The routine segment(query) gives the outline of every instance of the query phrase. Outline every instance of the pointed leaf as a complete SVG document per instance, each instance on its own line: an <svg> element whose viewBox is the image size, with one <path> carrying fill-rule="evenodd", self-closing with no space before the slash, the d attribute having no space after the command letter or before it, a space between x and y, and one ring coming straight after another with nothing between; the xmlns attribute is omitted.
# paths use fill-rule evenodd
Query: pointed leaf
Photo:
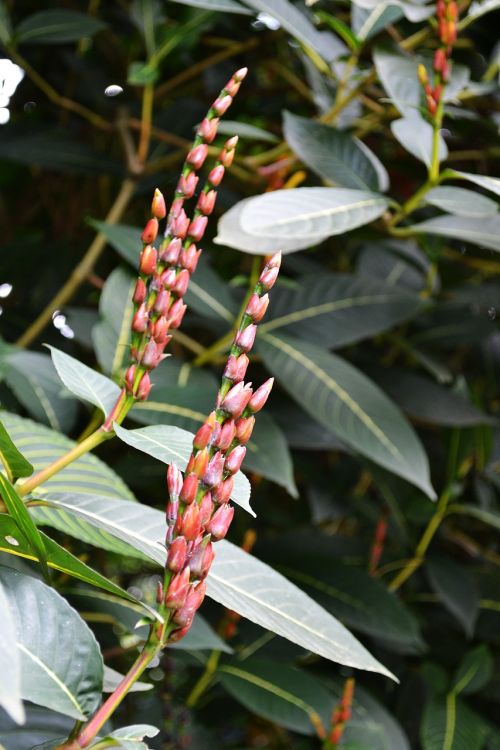
<svg viewBox="0 0 500 750"><path fill-rule="evenodd" d="M356 451L414 484L432 498L436 496L430 483L428 460L416 434L396 406L364 375L342 359L306 341L262 332L258 341L258 349L266 364L279 380L281 384L300 405L328 429L332 431Z"/></svg>
<svg viewBox="0 0 500 750"><path fill-rule="evenodd" d="M260 413L256 422L251 439L247 446L247 451L243 465L246 470L257 474L277 483L285 488L293 498L298 498L298 492L294 479L292 458L289 451L286 439L281 429L267 413Z"/></svg>
<svg viewBox="0 0 500 750"><path fill-rule="evenodd" d="M500 214L480 218L468 218L461 216L445 215L430 219L410 227L415 233L425 233L453 238L463 242L470 242L484 248L500 251Z"/></svg>
<svg viewBox="0 0 500 750"><path fill-rule="evenodd" d="M465 567L454 562L450 559L433 557L426 564L427 573L432 587L437 594L440 601L459 622L468 636L472 637L479 612L480 600L480 593L475 579Z"/></svg>
<svg viewBox="0 0 500 750"><path fill-rule="evenodd" d="M391 676L342 625L304 593L276 571L227 541L217 542L215 560L208 577L208 595L226 607L235 611L259 625L288 639L304 648L337 662ZM166 553L163 543L165 520L163 513L148 507L129 502L100 497L54 495L49 506L62 509L122 540L162 566L165 562ZM78 535L79 531L68 527L67 532ZM108 548L103 535L103 547Z"/></svg>
<svg viewBox="0 0 500 750"><path fill-rule="evenodd" d="M487 646L483 644L465 654L453 680L452 690L456 695L461 694L472 694L481 690L490 682L494 674L494 661L491 652Z"/></svg>
<svg viewBox="0 0 500 750"><path fill-rule="evenodd" d="M118 267L109 276L104 286L99 303L100 321L92 328L92 337L98 361L101 367L106 373L113 375L120 372L123 367L127 364L130 356L129 346L131 331L131 325L134 309L132 301L132 296L135 283L134 277L124 269Z"/></svg>
<svg viewBox="0 0 500 750"><path fill-rule="evenodd" d="M429 167L432 163L433 143L433 127L417 113L410 115L392 122L390 127L394 135L401 145L410 153ZM448 155L448 150L443 137L439 134L439 144L438 155L439 161L445 160Z"/></svg>
<svg viewBox="0 0 500 750"><path fill-rule="evenodd" d="M167 464L176 463L180 469L184 470L191 454L194 435L187 431L177 427L164 425L151 426L130 431L115 424L115 430L118 437L130 446L142 451ZM255 516L249 502L251 490L250 483L241 471L234 476L234 488L232 496L233 501L252 515Z"/></svg>
<svg viewBox="0 0 500 750"><path fill-rule="evenodd" d="M421 739L423 750L482 750L486 734L485 722L472 712L464 702L457 698L452 692L445 698L437 698L430 701L425 710L421 727Z"/></svg>
<svg viewBox="0 0 500 750"><path fill-rule="evenodd" d="M105 23L85 13L69 10L52 9L54 10L44 10L33 14L23 19L16 29L15 34L17 42L24 44L62 44L77 41L84 37L91 37L105 28Z"/></svg>
<svg viewBox="0 0 500 750"><path fill-rule="evenodd" d="M26 459L18 449L10 437L2 422L0 422L0 460L9 477L10 480L16 479L20 477L29 477L33 472L33 467L30 462Z"/></svg>
<svg viewBox="0 0 500 750"><path fill-rule="evenodd" d="M498 212L498 204L494 201L479 193L459 187L438 186L429 191L425 196L425 202L453 214L469 217L484 217Z"/></svg>
<svg viewBox="0 0 500 750"><path fill-rule="evenodd" d="M482 175L476 175L476 174L453 170L453 176L462 178L500 196L500 178Z"/></svg>
<svg viewBox="0 0 500 750"><path fill-rule="evenodd" d="M38 529L27 509L23 501L7 478L2 474L0 474L0 495L6 507L9 514L14 520L20 532L41 564L44 571L44 575L47 575L46 559L47 555L44 542Z"/></svg>
<svg viewBox="0 0 500 750"><path fill-rule="evenodd" d="M82 400L88 401L102 410L106 416L113 407L120 393L120 389L114 382L70 356L52 346L48 346L51 352L52 359L60 378L69 390Z"/></svg>
<svg viewBox="0 0 500 750"><path fill-rule="evenodd" d="M176 2L198 8L216 11L220 11L239 14L252 15L252 11L245 7L235 0L173 0Z"/></svg>
<svg viewBox="0 0 500 750"><path fill-rule="evenodd" d="M0 580L4 587L16 624L18 647L21 655L22 677L22 694L24 699L80 720L87 718L96 708L100 700L103 676L103 665L98 645L91 631L80 617L57 592L40 581L5 567L0 567Z"/></svg>
<svg viewBox="0 0 500 750"><path fill-rule="evenodd" d="M25 715L22 703L21 686L21 672L20 655L17 648L16 626L6 593L0 581L0 610L1 614L0 625L0 705L18 725L24 723Z"/></svg>
<svg viewBox="0 0 500 750"><path fill-rule="evenodd" d="M58 744L66 740L75 723L73 719L40 706L28 703L25 707L26 720L23 726L19 726L9 719L5 713L0 710L0 747L4 746L6 750L24 750L38 746L51 741Z"/></svg>

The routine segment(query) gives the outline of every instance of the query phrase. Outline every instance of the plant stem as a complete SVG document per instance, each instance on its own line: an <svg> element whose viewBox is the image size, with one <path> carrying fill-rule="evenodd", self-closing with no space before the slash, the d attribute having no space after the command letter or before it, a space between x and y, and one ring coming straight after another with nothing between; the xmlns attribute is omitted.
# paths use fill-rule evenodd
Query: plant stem
<svg viewBox="0 0 500 750"><path fill-rule="evenodd" d="M199 699L211 683L218 666L221 655L221 651L213 650L206 664L204 671L194 686L186 700L186 704L190 709L197 705Z"/></svg>
<svg viewBox="0 0 500 750"><path fill-rule="evenodd" d="M36 319L26 330L24 334L17 340L16 345L20 347L26 347L30 345L50 322L54 311L63 307L71 298L93 269L96 262L106 246L107 240L103 233L99 232L94 239L83 257L71 274L69 278ZM133 194L135 187L135 182L130 179L125 179L122 184L119 192L112 206L105 219L107 224L116 224L122 216Z"/></svg>
<svg viewBox="0 0 500 750"><path fill-rule="evenodd" d="M137 151L137 158L140 163L144 164L146 160L151 136L151 130L153 110L154 94L154 87L151 83L144 87L142 105L141 126L139 143Z"/></svg>
<svg viewBox="0 0 500 750"><path fill-rule="evenodd" d="M443 98L439 102L433 124L433 130L432 151L431 164L429 170L429 181L432 186L438 184L439 180L439 171L440 167L439 156L439 142L440 130L442 125L444 106Z"/></svg>

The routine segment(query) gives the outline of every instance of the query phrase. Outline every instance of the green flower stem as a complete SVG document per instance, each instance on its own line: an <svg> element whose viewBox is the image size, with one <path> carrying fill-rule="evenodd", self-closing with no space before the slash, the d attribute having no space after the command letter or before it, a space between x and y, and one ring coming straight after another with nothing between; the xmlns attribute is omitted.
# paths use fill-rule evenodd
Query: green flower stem
<svg viewBox="0 0 500 750"><path fill-rule="evenodd" d="M213 650L206 664L205 669L188 696L186 702L187 707L192 708L196 706L200 698L209 686L213 679L217 669L221 655L221 651Z"/></svg>
<svg viewBox="0 0 500 750"><path fill-rule="evenodd" d="M439 152L439 135L443 120L444 106L443 98L441 98L439 102L433 124L433 132L432 151L431 164L429 170L429 181L431 186L439 184L440 178L439 169L440 171Z"/></svg>

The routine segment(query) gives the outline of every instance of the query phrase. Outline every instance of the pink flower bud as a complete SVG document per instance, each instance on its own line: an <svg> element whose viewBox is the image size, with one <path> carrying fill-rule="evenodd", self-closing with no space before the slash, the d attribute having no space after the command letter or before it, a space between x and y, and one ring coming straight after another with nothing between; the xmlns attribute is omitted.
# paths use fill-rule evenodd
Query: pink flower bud
<svg viewBox="0 0 500 750"><path fill-rule="evenodd" d="M235 345L245 352L248 352L252 348L255 338L257 330L257 326L253 324L249 324L246 328L242 330L237 333L234 341Z"/></svg>
<svg viewBox="0 0 500 750"><path fill-rule="evenodd" d="M197 477L201 478L204 474L208 464L210 456L207 447L198 452L195 457L192 470Z"/></svg>
<svg viewBox="0 0 500 750"><path fill-rule="evenodd" d="M244 80L247 75L248 71L248 67L243 67L239 69L233 74L233 79L240 83Z"/></svg>
<svg viewBox="0 0 500 750"><path fill-rule="evenodd" d="M236 473L240 468L246 453L246 446L238 445L230 452L225 461L224 467L225 471L232 475Z"/></svg>
<svg viewBox="0 0 500 750"><path fill-rule="evenodd" d="M151 218L147 223L141 235L142 242L146 244L150 244L154 242L157 236L159 227L157 218Z"/></svg>
<svg viewBox="0 0 500 750"><path fill-rule="evenodd" d="M209 541L209 537L205 537L193 552L189 559L189 564L192 576L196 579L204 579L208 573L214 556L212 543Z"/></svg>
<svg viewBox="0 0 500 750"><path fill-rule="evenodd" d="M169 547L168 551L166 567L172 572L176 573L183 569L186 560L187 546L185 538L181 536L175 538Z"/></svg>
<svg viewBox="0 0 500 750"><path fill-rule="evenodd" d="M170 643L174 643L178 642L184 638L190 630L191 626L191 622L183 628L178 628L172 632L169 636L168 641Z"/></svg>
<svg viewBox="0 0 500 750"><path fill-rule="evenodd" d="M187 308L187 305L183 303L182 298L179 298L172 306L169 312L169 324L171 328L176 329L180 326L184 315Z"/></svg>
<svg viewBox="0 0 500 750"><path fill-rule="evenodd" d="M190 571L189 567L185 567L181 572L177 573L172 577L165 596L165 605L172 609L176 609L182 607L186 599L189 587Z"/></svg>
<svg viewBox="0 0 500 750"><path fill-rule="evenodd" d="M153 307L154 311L163 316L168 312L170 303L170 293L166 289L162 289L158 294L155 300Z"/></svg>
<svg viewBox="0 0 500 750"><path fill-rule="evenodd" d="M225 453L228 449L234 439L236 430L234 420L230 419L223 424L221 430L221 434L218 443L218 449Z"/></svg>
<svg viewBox="0 0 500 750"><path fill-rule="evenodd" d="M144 302L146 298L147 291L145 283L141 278L137 278L133 296L133 303L140 304Z"/></svg>
<svg viewBox="0 0 500 750"><path fill-rule="evenodd" d="M194 273L197 266L199 257L201 253L201 249L197 250L196 246L193 242L188 248L182 250L179 257L179 265L188 270L190 274Z"/></svg>
<svg viewBox="0 0 500 750"><path fill-rule="evenodd" d="M173 536L174 527L176 523L178 517L179 509L179 501L177 498L169 501L166 506L166 517L167 525L169 529L172 533L169 539L169 533L167 533L167 543L171 543Z"/></svg>
<svg viewBox="0 0 500 750"><path fill-rule="evenodd" d="M203 449L207 446L213 430L213 424L207 420L199 429L196 434L193 440L193 447L197 450Z"/></svg>
<svg viewBox="0 0 500 750"><path fill-rule="evenodd" d="M157 346L154 341L150 340L146 345L143 354L141 358L141 363L144 368L149 370L155 368L158 363L158 355Z"/></svg>
<svg viewBox="0 0 500 750"><path fill-rule="evenodd" d="M224 411L234 418L236 418L240 416L246 407L252 395L252 390L249 384L244 385L242 381L231 388L222 401L220 407Z"/></svg>
<svg viewBox="0 0 500 750"><path fill-rule="evenodd" d="M136 371L136 366L131 364L128 368L125 374L124 381L127 393L131 394L133 393L133 389Z"/></svg>
<svg viewBox="0 0 500 750"><path fill-rule="evenodd" d="M279 268L266 268L262 272L259 279L259 283L264 291L269 291L273 287L276 281L279 272Z"/></svg>
<svg viewBox="0 0 500 750"><path fill-rule="evenodd" d="M152 386L149 375L147 372L142 376L137 389L136 398L139 400L146 400L151 390Z"/></svg>
<svg viewBox="0 0 500 750"><path fill-rule="evenodd" d="M214 454L214 456L209 461L205 472L203 476L203 483L209 488L216 486L221 481L224 464L224 455L219 451Z"/></svg>
<svg viewBox="0 0 500 750"><path fill-rule="evenodd" d="M165 200L163 195L159 189L155 189L154 196L152 201L151 210L152 215L157 219L162 220L166 215L166 209Z"/></svg>
<svg viewBox="0 0 500 750"><path fill-rule="evenodd" d="M246 354L242 353L238 358L233 355L229 356L224 372L224 376L235 384L243 380L247 371L249 360Z"/></svg>
<svg viewBox="0 0 500 750"><path fill-rule="evenodd" d="M163 271L160 277L160 282L162 286L167 290L171 289L175 283L177 276L176 268L170 267Z"/></svg>
<svg viewBox="0 0 500 750"><path fill-rule="evenodd" d="M214 139L217 132L217 128L219 123L219 118L211 118L213 119L204 118L200 124L198 131L198 135L202 137L206 144L210 144Z"/></svg>
<svg viewBox="0 0 500 750"><path fill-rule="evenodd" d="M249 440L251 436L255 422L255 417L251 416L245 418L241 418L236 421L236 438L240 444L245 445Z"/></svg>
<svg viewBox="0 0 500 750"><path fill-rule="evenodd" d="M200 241L203 236L208 222L208 216L199 215L189 224L187 235L196 241Z"/></svg>
<svg viewBox="0 0 500 750"><path fill-rule="evenodd" d="M266 381L255 391L253 395L250 399L248 404L248 408L252 413L256 413L262 409L266 402L272 389L274 381L274 378L271 378Z"/></svg>
<svg viewBox="0 0 500 750"><path fill-rule="evenodd" d="M164 262L172 265L176 265L182 246L182 242L180 238L174 237L164 248L163 245L160 249L160 259Z"/></svg>
<svg viewBox="0 0 500 750"><path fill-rule="evenodd" d="M133 331L138 333L142 333L146 330L148 322L149 316L145 303L142 303L139 307L135 313L133 318L131 327Z"/></svg>
<svg viewBox="0 0 500 750"><path fill-rule="evenodd" d="M212 514L213 506L212 497L210 492L206 492L201 501L199 506L200 510L200 521L203 529L208 522Z"/></svg>
<svg viewBox="0 0 500 750"><path fill-rule="evenodd" d="M175 463L169 465L167 472L167 486L170 498L172 499L176 499L179 497L181 489L182 489L183 481L182 473L181 472ZM175 521L175 517L173 520Z"/></svg>
<svg viewBox="0 0 500 750"><path fill-rule="evenodd" d="M161 604L162 603L164 598L163 585L161 581L158 581L157 586L156 602L157 604Z"/></svg>
<svg viewBox="0 0 500 750"><path fill-rule="evenodd" d="M209 190L208 192L204 192L200 193L196 206L196 209L200 211L200 213L206 216L210 215L213 211L216 202L217 194L215 190Z"/></svg>
<svg viewBox="0 0 500 750"><path fill-rule="evenodd" d="M191 473L185 477L180 494L180 500L186 504L191 504L195 500L197 492L198 486L198 475Z"/></svg>
<svg viewBox="0 0 500 750"><path fill-rule="evenodd" d="M207 530L211 535L213 539L217 541L225 537L234 515L234 508L227 504L222 504L216 511L207 526Z"/></svg>
<svg viewBox="0 0 500 750"><path fill-rule="evenodd" d="M179 297L183 297L186 292L189 283L190 277L190 273L185 269L183 269L177 274L175 282L172 286L170 290L179 296Z"/></svg>
<svg viewBox="0 0 500 750"><path fill-rule="evenodd" d="M178 215L172 218L170 226L170 230L173 235L181 239L185 239L190 222L190 221L185 212L184 209L181 209Z"/></svg>
<svg viewBox="0 0 500 750"><path fill-rule="evenodd" d="M168 320L163 316L153 323L152 330L152 335L156 343L162 345L162 349L157 353L162 356L162 352L166 345L172 337L168 335L169 325Z"/></svg>
<svg viewBox="0 0 500 750"><path fill-rule="evenodd" d="M150 276L154 272L156 268L157 258L157 252L155 248L150 245L146 245L143 249L140 256L139 270L142 275Z"/></svg>
<svg viewBox="0 0 500 750"><path fill-rule="evenodd" d="M213 491L213 500L220 504L226 503L230 500L234 487L234 482L231 476L225 480L220 483Z"/></svg>
<svg viewBox="0 0 500 750"><path fill-rule="evenodd" d="M195 170L199 170L203 164L205 160L208 153L208 146L204 143L197 146L191 150L188 154L186 158L186 162L192 166Z"/></svg>
<svg viewBox="0 0 500 750"><path fill-rule="evenodd" d="M254 293L250 298L246 308L245 313L256 323L260 322L264 316L269 304L269 298L268 294L265 294L261 297Z"/></svg>
<svg viewBox="0 0 500 750"><path fill-rule="evenodd" d="M183 535L187 541L192 541L197 538L201 530L200 514L198 505L193 501L191 504L187 505L181 518L178 518L178 533ZM195 478L197 482L197 477L195 477Z"/></svg>
<svg viewBox="0 0 500 750"><path fill-rule="evenodd" d="M181 174L176 188L176 192L181 193L185 199L189 199L194 195L199 178L194 171L185 176Z"/></svg>
<svg viewBox="0 0 500 750"><path fill-rule="evenodd" d="M231 95L227 95L218 98L213 102L212 108L220 118L227 110L230 106L233 100Z"/></svg>
<svg viewBox="0 0 500 750"><path fill-rule="evenodd" d="M220 164L213 168L210 172L208 176L208 180L210 184L214 187L218 187L222 181L225 171L224 165Z"/></svg>
<svg viewBox="0 0 500 750"><path fill-rule="evenodd" d="M174 622L184 628L190 625L196 612L201 605L205 596L206 586L205 581L201 581L195 586L191 586L188 591L184 605L173 613L172 619Z"/></svg>

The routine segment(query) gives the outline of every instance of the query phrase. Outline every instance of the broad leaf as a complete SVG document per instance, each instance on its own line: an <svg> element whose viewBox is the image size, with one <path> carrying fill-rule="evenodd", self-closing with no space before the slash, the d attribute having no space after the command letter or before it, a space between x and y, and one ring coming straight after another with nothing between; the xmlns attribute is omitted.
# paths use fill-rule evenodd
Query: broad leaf
<svg viewBox="0 0 500 750"><path fill-rule="evenodd" d="M223 665L219 669L222 685L234 698L252 712L290 730L306 735L315 735L319 726L327 727L334 702L333 698L320 682L303 670L275 662L248 659L244 661L234 661Z"/></svg>
<svg viewBox="0 0 500 750"><path fill-rule="evenodd" d="M0 610L1 614L0 625L0 704L15 722L19 724L24 723L25 715L22 703L21 686L21 670L20 655L17 648L16 627L7 596L0 582Z"/></svg>
<svg viewBox="0 0 500 750"><path fill-rule="evenodd" d="M465 703L456 697L453 693L449 693L445 698L436 698L430 701L425 710L421 727L421 739L423 750L482 750L486 734L484 721L471 711Z"/></svg>
<svg viewBox="0 0 500 750"><path fill-rule="evenodd" d="M300 405L328 429L332 431L357 452L419 487L430 497L434 498L435 494L430 482L428 460L415 432L394 404L364 375L342 359L306 341L262 332L258 342L258 349L268 367L276 376L281 384Z"/></svg>
<svg viewBox="0 0 500 750"><path fill-rule="evenodd" d="M115 730L100 739L96 738L96 742L89 746L90 748L107 739L114 739L112 746L120 748L123 750L149 750L149 746L141 741L145 738L151 738L156 736L160 730L153 726L149 725L133 725Z"/></svg>
<svg viewBox="0 0 500 750"><path fill-rule="evenodd" d="M355 0L356 4L365 9L375 9L380 8L381 10L390 5L400 8L408 20L415 22L419 22L432 15L433 9L425 6L418 0Z"/></svg>
<svg viewBox="0 0 500 750"><path fill-rule="evenodd" d="M359 39L363 41L368 40L390 24L399 20L403 15L403 11L398 7L388 3L389 2L379 2L375 8L362 8L357 4L353 3L351 20L353 29Z"/></svg>
<svg viewBox="0 0 500 750"><path fill-rule="evenodd" d="M235 0L174 0L175 2L190 6L209 10L218 11L248 15L252 15L252 11L245 7L240 3Z"/></svg>
<svg viewBox="0 0 500 750"><path fill-rule="evenodd" d="M359 141L347 133L324 124L305 118L296 116L289 112L285 111L284 116L284 133L285 139L303 163L308 166L325 179L343 187L364 190L382 190L377 173L371 161L359 145Z"/></svg>
<svg viewBox="0 0 500 750"><path fill-rule="evenodd" d="M467 24L488 13L500 9L500 0L476 0L470 5L466 19Z"/></svg>
<svg viewBox="0 0 500 750"><path fill-rule="evenodd" d="M500 178L458 171L453 170L453 176L469 181L497 195L500 195Z"/></svg>
<svg viewBox="0 0 500 750"><path fill-rule="evenodd" d="M453 215L445 215L427 220L411 227L415 233L425 233L452 238L462 242L470 242L481 247L493 250L500 251L500 213L482 218L471 218Z"/></svg>
<svg viewBox="0 0 500 750"><path fill-rule="evenodd" d="M115 430L118 437L129 445L152 456L166 464L176 463L180 469L184 470L192 451L192 443L194 435L178 427L165 425L151 426L134 430L128 430L115 424ZM255 515L249 504L251 490L250 483L240 470L234 477L234 488L231 499L252 515Z"/></svg>
<svg viewBox="0 0 500 750"><path fill-rule="evenodd" d="M80 720L87 718L96 708L100 699L103 676L103 665L98 645L91 631L80 617L57 592L40 581L7 568L0 567L0 580L5 589L16 624L18 648L20 652L22 673L21 684L24 699Z"/></svg>
<svg viewBox="0 0 500 750"><path fill-rule="evenodd" d="M0 474L0 495L6 507L9 514L14 520L20 532L42 566L45 575L47 575L47 569L46 562L47 552L45 548L44 542L38 529L27 509L23 501L7 478L2 474Z"/></svg>
<svg viewBox="0 0 500 750"><path fill-rule="evenodd" d="M92 336L98 361L101 367L106 373L113 375L120 372L130 358L129 345L133 310L132 295L135 283L135 279L122 268L117 268L111 273L104 286L99 302L100 321L92 328Z"/></svg>
<svg viewBox="0 0 500 750"><path fill-rule="evenodd" d="M224 540L216 545L216 557L208 578L208 595L226 607L235 611L259 625L288 639L304 648L337 662L391 676L342 625L304 593L280 574L234 545ZM148 507L122 500L61 495L50 500L50 506L80 517L82 523L103 529L106 534L101 536L101 546L108 549L107 535L116 536L163 567L166 555L163 543L165 520L163 513ZM79 535L79 524L68 526L67 533Z"/></svg>
<svg viewBox="0 0 500 750"><path fill-rule="evenodd" d="M52 346L49 346L54 364L59 376L68 389L79 398L89 402L101 409L106 416L112 409L120 394L120 389L114 382L70 356Z"/></svg>
<svg viewBox="0 0 500 750"><path fill-rule="evenodd" d="M402 728L390 712L360 685L356 684L353 701L352 716L346 726L345 733L346 750L350 747L350 743L355 741L362 743L371 750L410 750L410 743ZM340 700L344 683L336 682L334 690L336 701Z"/></svg>
<svg viewBox="0 0 500 750"><path fill-rule="evenodd" d="M52 9L54 10L44 10L33 14L23 19L16 29L15 34L17 42L24 44L63 44L80 40L84 37L91 37L106 27L104 23L88 14L70 10Z"/></svg>
<svg viewBox="0 0 500 750"><path fill-rule="evenodd" d="M7 365L5 377L8 385L14 393L16 397L36 420L48 425L57 431L66 432L72 428L77 413L78 405L74 399L69 398L58 377L49 355L35 352L17 351L8 355L4 361Z"/></svg>
<svg viewBox="0 0 500 750"><path fill-rule="evenodd" d="M260 413L257 420L253 431L251 440L247 445L247 451L243 465L245 470L259 475L277 483L285 488L293 498L298 498L298 492L294 479L292 458L283 432L273 419L266 413Z"/></svg>
<svg viewBox="0 0 500 750"><path fill-rule="evenodd" d="M392 122L390 127L394 135L401 145L410 153L429 167L432 163L433 143L433 127L417 113L408 116ZM439 142L438 155L439 161L445 160L448 155L448 150L443 137L439 134Z"/></svg>
<svg viewBox="0 0 500 750"><path fill-rule="evenodd" d="M309 275L301 278L300 286L295 289L278 287L274 289L268 318L260 325L260 332L283 331L331 348L338 348L364 339L391 328L412 317L421 308L422 302L416 295L364 277L323 272L321 275Z"/></svg>
<svg viewBox="0 0 500 750"><path fill-rule="evenodd" d="M479 612L480 600L480 594L477 583L471 573L464 567L447 558L439 558L435 557L429 559L426 565L427 574L433 590L437 593L439 600L460 623L468 636L472 637Z"/></svg>
<svg viewBox="0 0 500 750"><path fill-rule="evenodd" d="M453 680L452 691L456 694L472 694L481 690L489 683L494 675L494 661L491 652L487 646L483 644L465 654L464 658L458 668Z"/></svg>
<svg viewBox="0 0 500 750"><path fill-rule="evenodd" d="M11 481L21 477L29 477L33 472L33 466L22 454L11 439L7 431L0 421L0 460Z"/></svg>
<svg viewBox="0 0 500 750"><path fill-rule="evenodd" d="M425 202L447 212L461 216L472 217L484 217L498 212L498 204L494 201L479 193L459 187L438 186L429 191L425 196Z"/></svg>
<svg viewBox="0 0 500 750"><path fill-rule="evenodd" d="M121 479L103 462L88 452L76 460L37 488L36 493L37 497L44 496L52 491L78 493L91 493L125 498L133 500L134 496ZM7 412L2 412L2 420L11 437L23 454L33 465L35 472L39 472L73 448L77 443L56 432L32 421Z"/></svg>
<svg viewBox="0 0 500 750"><path fill-rule="evenodd" d="M104 665L103 693L111 693L117 688L124 676L120 673L106 665ZM131 687L128 692L130 693L135 692L146 692L154 688L153 684L140 681L136 681Z"/></svg>
<svg viewBox="0 0 500 750"><path fill-rule="evenodd" d="M8 750L23 750L30 749L51 741L58 744L66 740L71 730L74 726L74 719L33 704L25 703L26 722L21 726L16 725L5 713L0 710L0 747L4 747Z"/></svg>
<svg viewBox="0 0 500 750"><path fill-rule="evenodd" d="M241 216L241 224L243 231L255 236L269 236L273 238L289 237L296 239L303 238L303 247L307 247L327 236L342 234L356 227L366 224L380 216L388 206L388 200L379 194L343 188L306 188L290 190L278 190L253 198L244 206Z"/></svg>

